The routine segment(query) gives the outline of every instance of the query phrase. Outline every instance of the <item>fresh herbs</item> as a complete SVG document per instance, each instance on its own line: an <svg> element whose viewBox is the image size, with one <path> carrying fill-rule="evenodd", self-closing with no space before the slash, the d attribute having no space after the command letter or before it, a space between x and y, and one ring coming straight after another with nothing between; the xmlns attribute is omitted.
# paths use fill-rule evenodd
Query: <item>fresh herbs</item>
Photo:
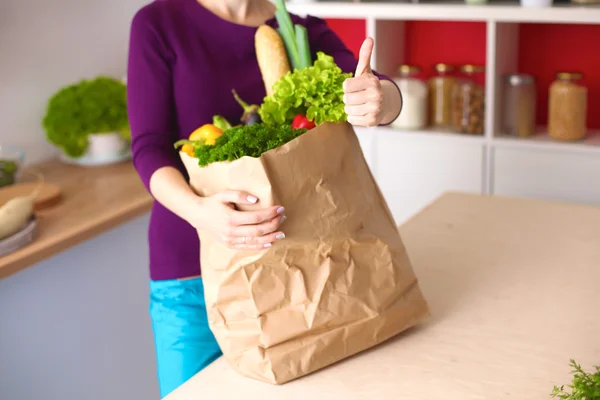
<svg viewBox="0 0 600 400"><path fill-rule="evenodd" d="M574 360L570 360L570 365L573 369L571 373L573 374L573 380L571 384L567 385L571 390L570 393L564 390L564 386L554 386L551 396L554 398L565 400L600 400L600 364L594 367L596 373L589 373L584 371Z"/></svg>
<svg viewBox="0 0 600 400"><path fill-rule="evenodd" d="M226 161L233 161L245 156L258 157L265 152L283 145L299 136L307 131L306 129L292 129L290 125L274 126L269 126L259 123L256 124L234 127L225 131L216 141L214 145L207 145L201 141L179 141L176 145L187 144L194 146L194 154L198 161L198 165L202 167L215 162Z"/></svg>
<svg viewBox="0 0 600 400"><path fill-rule="evenodd" d="M274 94L266 97L259 110L262 121L267 125L290 124L296 115L303 114L317 125L327 121L336 123L346 121L347 116L344 109L343 96L343 82L352 75L344 72L334 63L334 58L319 51L316 62L311 66L303 69L288 73L274 85Z"/></svg>
<svg viewBox="0 0 600 400"><path fill-rule="evenodd" d="M307 31L305 27L299 24L294 25L285 5L284 0L275 0L277 9L275 16L279 26L278 31L284 42L292 69L300 69L309 67L312 63Z"/></svg>

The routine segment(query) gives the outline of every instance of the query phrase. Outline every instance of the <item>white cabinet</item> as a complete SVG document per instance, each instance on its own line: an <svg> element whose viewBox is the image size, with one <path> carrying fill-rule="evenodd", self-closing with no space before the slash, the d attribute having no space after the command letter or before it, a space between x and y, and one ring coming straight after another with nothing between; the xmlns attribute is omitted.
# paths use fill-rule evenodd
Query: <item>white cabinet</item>
<svg viewBox="0 0 600 400"><path fill-rule="evenodd" d="M600 205L600 153L590 152L586 153L582 152L551 151L526 148L496 148L494 156L494 167L493 190L494 194L572 202L596 205Z"/></svg>
<svg viewBox="0 0 600 400"><path fill-rule="evenodd" d="M453 190L475 193L482 193L482 165L484 149L482 140L457 140L453 137L445 138L435 135L429 136L423 133L411 133L396 131L389 129L378 129L373 136L373 170L377 181L389 205L397 224L401 224L441 194Z"/></svg>
<svg viewBox="0 0 600 400"><path fill-rule="evenodd" d="M363 153L366 161L370 168L373 169L374 165L373 166L374 147L373 149L374 135L375 129L370 128L358 127L354 127L355 132L357 136Z"/></svg>

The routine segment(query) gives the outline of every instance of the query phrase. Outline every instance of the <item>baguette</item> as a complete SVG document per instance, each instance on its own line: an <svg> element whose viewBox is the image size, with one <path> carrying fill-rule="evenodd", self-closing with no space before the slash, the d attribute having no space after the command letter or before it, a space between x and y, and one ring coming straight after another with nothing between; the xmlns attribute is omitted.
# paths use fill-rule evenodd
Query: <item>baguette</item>
<svg viewBox="0 0 600 400"><path fill-rule="evenodd" d="M285 46L279 33L274 29L267 25L261 25L257 30L255 37L255 50L259 66L268 97L274 93L273 86L278 81L286 74L290 71L290 66Z"/></svg>

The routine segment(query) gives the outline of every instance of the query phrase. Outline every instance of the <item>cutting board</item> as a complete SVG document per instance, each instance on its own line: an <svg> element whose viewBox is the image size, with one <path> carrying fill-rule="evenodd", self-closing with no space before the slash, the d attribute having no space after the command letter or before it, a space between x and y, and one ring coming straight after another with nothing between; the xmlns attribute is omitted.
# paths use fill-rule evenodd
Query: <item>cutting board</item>
<svg viewBox="0 0 600 400"><path fill-rule="evenodd" d="M37 211L54 206L61 200L61 191L60 187L54 184L46 183L41 183L42 187L34 203L34 210ZM1 206L11 199L20 196L28 196L36 190L40 184L36 182L29 183L20 183L8 186L0 189L0 206Z"/></svg>

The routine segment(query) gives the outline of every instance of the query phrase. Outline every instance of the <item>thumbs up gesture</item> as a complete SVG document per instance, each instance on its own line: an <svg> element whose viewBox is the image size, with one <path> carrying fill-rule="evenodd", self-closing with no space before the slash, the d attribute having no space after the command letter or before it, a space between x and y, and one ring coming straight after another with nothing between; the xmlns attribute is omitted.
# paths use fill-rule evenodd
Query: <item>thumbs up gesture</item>
<svg viewBox="0 0 600 400"><path fill-rule="evenodd" d="M378 77L374 75L371 69L370 64L371 57L374 45L373 39L369 37L363 43L360 50L358 63L354 77L346 79L343 84L344 95L343 100L345 104L345 111L348 116L348 122L353 125L369 127L379 125L384 117L383 108L384 95L381 83Z"/></svg>

